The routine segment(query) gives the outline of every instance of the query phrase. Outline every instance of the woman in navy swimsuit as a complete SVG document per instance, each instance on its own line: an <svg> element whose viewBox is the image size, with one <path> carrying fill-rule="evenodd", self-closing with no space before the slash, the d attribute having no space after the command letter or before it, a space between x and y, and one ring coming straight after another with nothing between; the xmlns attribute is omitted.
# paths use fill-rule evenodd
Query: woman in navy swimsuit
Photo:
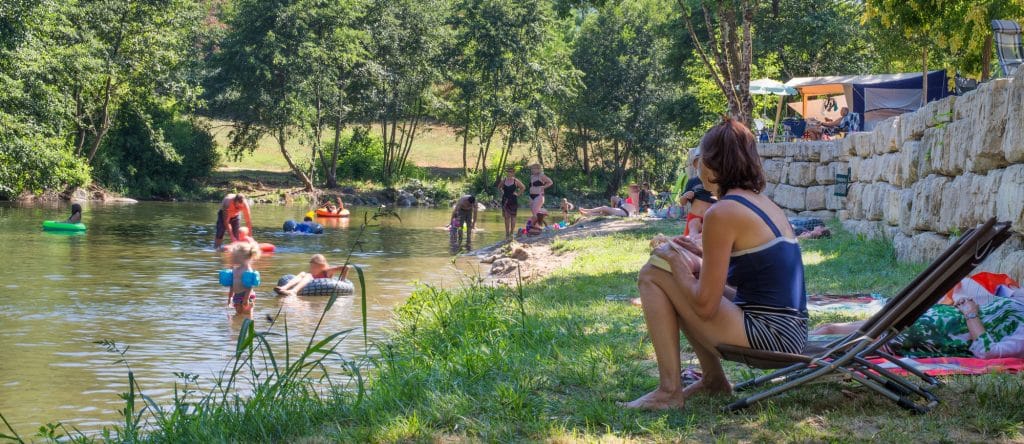
<svg viewBox="0 0 1024 444"><path fill-rule="evenodd" d="M743 124L727 119L707 133L701 143L701 158L697 167L705 189L721 198L706 211L702 247L690 242L688 249L701 254L700 266L692 266L677 249L665 244L652 253L669 263L671 273L648 263L641 271L638 283L645 319L655 352L659 371L659 388L624 405L633 408L658 409L682 407L689 396L699 393L730 393L731 389L715 347L721 343L764 350L799 353L807 340L807 315L802 263L799 245L783 211L763 194L765 179L754 136ZM680 379L679 330L684 333L700 363L703 379L684 388Z"/></svg>

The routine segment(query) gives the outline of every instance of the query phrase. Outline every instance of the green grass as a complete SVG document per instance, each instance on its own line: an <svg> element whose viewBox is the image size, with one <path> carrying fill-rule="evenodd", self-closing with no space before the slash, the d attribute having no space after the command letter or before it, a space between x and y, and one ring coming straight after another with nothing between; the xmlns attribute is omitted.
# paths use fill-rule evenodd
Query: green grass
<svg viewBox="0 0 1024 444"><path fill-rule="evenodd" d="M1019 377L1007 375L952 379L939 393L946 401L930 414L914 416L852 384L836 381L809 386L736 414L721 413L725 398L697 398L683 411L652 413L620 409L615 402L633 399L656 386L653 355L639 309L620 302L607 302L606 294L635 294L635 273L648 256L647 240L655 231L672 232L670 227L656 226L644 231L563 242L556 247L580 253L572 266L543 281L524 287L521 300L516 289L473 288L457 290L422 289L400 310L395 338L379 361L364 415L340 422L326 437L330 440L421 441L456 439L492 441L596 441L610 438L643 441L903 441L979 441L1020 439L1024 388ZM893 292L922 267L896 264L884 243L864 243L836 228L833 239L803 242L809 256L821 256L807 268L808 292ZM752 370L730 363L726 369L735 380L753 375Z"/></svg>
<svg viewBox="0 0 1024 444"><path fill-rule="evenodd" d="M428 124L416 137L409 158L410 164L427 169L437 177L450 177L462 171L462 141L456 134L456 129L442 124ZM290 171L281 153L276 140L270 137L264 137L259 141L256 149L251 153L237 160L226 158L221 166L221 170L246 170L280 172ZM308 164L310 154L308 149L309 145L297 137L293 137L286 145L297 162ZM228 121L211 120L212 131L219 147L227 147L230 142L229 134L230 128ZM527 158L530 154L527 145L517 145L512 154L512 160ZM469 148L468 159L471 169L476 159L477 149L471 142ZM496 151L504 139L498 137L492 144L492 151ZM373 123L371 135L379 136L379 125ZM333 138L333 133L328 135Z"/></svg>
<svg viewBox="0 0 1024 444"><path fill-rule="evenodd" d="M615 402L633 399L656 386L655 362L640 310L626 303L606 301L606 295L636 295L636 272L648 256L647 240L656 232L678 232L678 226L659 224L637 231L557 242L556 249L578 254L571 266L519 289L468 285L459 289L419 288L397 312L392 340L377 345L378 353L361 376L332 386L332 394L318 399L301 390L258 404L216 404L214 413L183 415L161 423L149 438L156 441L235 442L553 441L557 442L602 441L676 442L680 441L831 442L972 442L1021 441L1024 416L1024 380L1014 374L948 378L938 394L944 401L928 415L913 415L853 383L833 379L810 385L735 414L722 413L725 397L696 397L682 411L646 412L621 409ZM861 241L833 225L833 239L801 242L808 261L806 272L809 292L895 292L922 267L897 264L887 244ZM728 362L726 371L734 381L752 376L756 371ZM690 349L684 344L682 353L689 357Z"/></svg>

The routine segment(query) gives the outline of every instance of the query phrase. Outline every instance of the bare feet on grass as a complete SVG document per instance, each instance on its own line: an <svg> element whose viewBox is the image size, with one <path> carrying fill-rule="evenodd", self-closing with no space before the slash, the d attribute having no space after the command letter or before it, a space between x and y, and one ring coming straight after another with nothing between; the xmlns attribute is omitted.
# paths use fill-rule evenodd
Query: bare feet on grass
<svg viewBox="0 0 1024 444"><path fill-rule="evenodd" d="M686 400L690 397L698 394L713 395L727 395L732 393L732 386L726 381L718 382L701 380L690 385L683 389L675 391L667 391L660 389L656 389L633 401L626 403L619 403L619 405L628 408L648 410L662 410L675 408L680 409L684 407Z"/></svg>
<svg viewBox="0 0 1024 444"><path fill-rule="evenodd" d="M732 385L723 379L721 382L709 381L705 378L687 386L682 391L686 399L696 394L711 395L728 395L732 394Z"/></svg>
<svg viewBox="0 0 1024 444"><path fill-rule="evenodd" d="M686 398L683 390L667 391L658 388L628 403L619 403L620 406L627 408L650 410L680 409L684 407Z"/></svg>

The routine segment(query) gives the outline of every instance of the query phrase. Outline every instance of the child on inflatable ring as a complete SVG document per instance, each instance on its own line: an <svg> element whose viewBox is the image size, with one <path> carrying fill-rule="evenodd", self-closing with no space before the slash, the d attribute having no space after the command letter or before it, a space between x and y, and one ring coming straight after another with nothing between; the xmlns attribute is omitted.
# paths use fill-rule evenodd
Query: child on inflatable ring
<svg viewBox="0 0 1024 444"><path fill-rule="evenodd" d="M274 291L283 296L295 296L306 286L315 279L329 278L334 277L335 273L341 272L340 279L346 279L350 268L345 265L331 266L323 255L319 254L315 254L310 258L309 272L301 272L293 279L283 286L275 287Z"/></svg>

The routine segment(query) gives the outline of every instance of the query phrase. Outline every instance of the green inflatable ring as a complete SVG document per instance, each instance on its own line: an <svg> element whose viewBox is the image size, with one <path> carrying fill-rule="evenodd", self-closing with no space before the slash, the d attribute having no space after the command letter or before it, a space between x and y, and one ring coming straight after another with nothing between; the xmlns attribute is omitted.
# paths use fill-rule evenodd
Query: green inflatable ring
<svg viewBox="0 0 1024 444"><path fill-rule="evenodd" d="M57 221L43 221L42 227L44 231L86 231L86 226L81 223L69 223Z"/></svg>

